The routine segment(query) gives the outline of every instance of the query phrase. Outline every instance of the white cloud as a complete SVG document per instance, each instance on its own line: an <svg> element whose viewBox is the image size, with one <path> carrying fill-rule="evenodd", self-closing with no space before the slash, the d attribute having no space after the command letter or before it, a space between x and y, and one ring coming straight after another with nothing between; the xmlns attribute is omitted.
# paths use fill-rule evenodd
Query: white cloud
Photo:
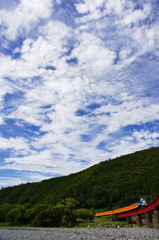
<svg viewBox="0 0 159 240"><path fill-rule="evenodd" d="M33 28L34 28L36 24L41 20L39 19L45 19L49 18L52 12L52 1L50 0L46 0L45 2L41 0L30 0L24 1L26 0L21 0L21 1L18 7L13 11L1 10L1 17L2 21L7 27L7 31L5 31L5 35L10 39L13 40L24 31L28 32Z"/></svg>
<svg viewBox="0 0 159 240"><path fill-rule="evenodd" d="M98 38L90 34L84 33L82 33L81 38L81 43L73 50L71 56L69 57L77 57L79 61L78 67L80 67L89 73L90 71L97 75L102 71L107 72L108 70L109 72L112 65L116 55L114 51L112 51L105 47L103 42Z"/></svg>
<svg viewBox="0 0 159 240"><path fill-rule="evenodd" d="M29 149L29 145L28 140L23 138L24 137L15 137L17 138L10 137L9 139L3 138L5 137L0 137L0 149L7 150L5 149L10 149L14 150L17 154L24 154L28 153Z"/></svg>
<svg viewBox="0 0 159 240"><path fill-rule="evenodd" d="M156 48L157 36L157 28L155 32L155 25L152 30L142 23L141 27L140 24L142 21L150 18L152 9L151 4L147 3L143 3L141 9L135 9L136 4L131 1L116 1L112 0L110 1L104 2L103 9L99 9L96 5L91 2L91 5L94 6L93 10L87 12L89 13L79 18L77 22L80 25L79 28L82 31L92 32L97 38L106 39L106 43L104 47L104 51L106 48L113 54L114 50L114 57L112 54L110 57L110 64L112 64L111 59L116 59L116 54L115 50L120 49L118 57L119 57L116 67L116 69L121 69L124 67L129 65L136 60L139 56L150 50L151 52L152 48ZM86 3L80 3L79 7L84 8L88 10ZM100 57L101 61L99 65L104 67L104 60ZM81 51L84 52L85 51L82 47ZM88 45L94 47L91 43ZM93 51L96 55L95 48ZM97 67L93 65L92 68ZM110 38L106 37L110 35ZM99 53L99 49L96 49L97 50ZM82 24L85 23L85 25ZM103 49L100 50L103 51ZM97 57L98 60L98 54Z"/></svg>
<svg viewBox="0 0 159 240"><path fill-rule="evenodd" d="M59 151L56 155L56 153L52 154L50 150L45 150L43 151L37 152L33 152L32 154L20 158L16 157L8 158L5 159L5 165L2 166L1 169L9 169L21 171L36 171L40 173L46 174L50 174L55 175L55 174L64 175L68 174L71 172L76 172L80 169L81 171L83 168L83 166L81 166L81 163L77 161L77 162L69 160L67 160L67 156L63 156L65 155L63 153L59 154Z"/></svg>
<svg viewBox="0 0 159 240"><path fill-rule="evenodd" d="M105 5L106 13L109 13L109 15L112 11L116 13L117 15L121 16L123 14L124 8L125 0L119 1L111 0L109 0L105 2Z"/></svg>
<svg viewBox="0 0 159 240"><path fill-rule="evenodd" d="M50 21L44 26L43 27L39 27L39 31L44 37L41 36L35 41L31 39L27 39L24 43L21 50L22 55L22 59L26 62L28 66L31 70L31 67L35 69L38 67L54 66L55 68L59 63L59 59L64 51L63 45L66 44L65 40L68 36L69 32L69 28L66 27L66 25L57 21L56 22Z"/></svg>
<svg viewBox="0 0 159 240"><path fill-rule="evenodd" d="M22 183L22 179L19 177L15 178L17 177L0 177L0 187L6 187L16 185L18 185Z"/></svg>
<svg viewBox="0 0 159 240"><path fill-rule="evenodd" d="M6 56L1 54L0 57L1 68L0 77L6 76L8 72L8 75L9 73L10 75L9 70L12 70L10 69L11 57L10 56Z"/></svg>
<svg viewBox="0 0 159 240"><path fill-rule="evenodd" d="M4 96L8 93L12 93L13 91L13 89L9 85L5 79L0 78L0 90L1 88L0 93L0 109L3 109L4 105L3 104Z"/></svg>
<svg viewBox="0 0 159 240"><path fill-rule="evenodd" d="M157 132L151 132L142 130L140 131L134 131L130 137L126 136L121 138L121 139L115 141L108 149L112 151L112 158L118 156L124 155L149 148L152 146L156 147L158 144L159 133Z"/></svg>
<svg viewBox="0 0 159 240"><path fill-rule="evenodd" d="M18 137L13 137L11 133L9 137L5 138L4 129L2 129L3 135L0 140L2 150L13 149L1 168L22 171L30 171L30 176L35 169L39 174L35 175L33 181L47 175L64 175L81 170L103 160L136 151L158 143L158 133L154 129L155 121L159 120L158 98L152 98L153 92L157 90L157 70L158 63L142 58L143 54L149 51L156 55L159 41L158 24L155 19L153 24L149 23L148 27L142 20L147 20L152 12L151 5L143 3L140 9L136 10L133 1L102 0L98 1L85 0L83 3L75 4L76 10L80 13L76 19L73 11L68 18L62 12L62 8L52 15L53 1L29 1L21 1L16 9L2 10L2 17L3 33L10 39L15 40L17 36L24 38L22 45L12 49L14 54L19 53L19 57L15 59L2 53L0 57L1 68L0 77L0 107L2 111L0 121L2 125L7 120L13 120L17 131L19 130ZM9 49L10 43L7 39L2 43L3 49ZM152 124L150 131L145 130L147 123ZM11 94L12 100L6 97L7 92ZM137 126L140 130L132 130L133 126ZM77 23L71 27L70 21ZM23 177L24 183L29 178ZM154 81L155 90L152 85L152 81ZM53 2L59 5L60 1ZM41 26L40 19L44 20Z"/></svg>
<svg viewBox="0 0 159 240"><path fill-rule="evenodd" d="M96 1L90 0L84 0L84 3L75 4L76 8L78 12L83 14L89 12L93 12L98 8L102 7L103 3L104 5L105 0L100 0Z"/></svg>
<svg viewBox="0 0 159 240"><path fill-rule="evenodd" d="M126 25L127 24L134 23L145 18L145 16L143 12L141 11L143 10L139 10L135 11L125 17L125 19L123 19L123 24Z"/></svg>
<svg viewBox="0 0 159 240"><path fill-rule="evenodd" d="M62 41L63 39L68 37L69 33L69 30L71 30L71 28L67 27L65 24L59 21L54 21L50 20L47 24L38 28L39 32L43 34L47 40L54 44L53 45L55 49L59 48L63 42Z"/></svg>
<svg viewBox="0 0 159 240"><path fill-rule="evenodd" d="M125 25L133 23L135 24L140 21L144 19L146 19L146 17L148 17L151 12L151 6L147 4L144 4L146 5L142 5L144 6L143 10L139 9L138 9L127 14L124 14L124 16L121 22L119 23L123 23L121 24Z"/></svg>
<svg viewBox="0 0 159 240"><path fill-rule="evenodd" d="M122 128L126 126L133 125L139 125L145 123L150 122L154 120L159 120L158 113L159 115L159 108L158 104L152 104L148 102L148 99L142 99L139 101L124 101L124 103L120 105L112 105L108 104L107 106L103 106L95 111L93 112L96 114L103 114L105 113L110 114L102 117L99 115L98 119L98 123L107 125L107 133L110 133L118 131Z"/></svg>
<svg viewBox="0 0 159 240"><path fill-rule="evenodd" d="M28 175L28 173L24 171L25 172L22 172L23 177L23 181L21 177L21 171L20 174L19 178L18 175L19 172L17 171L14 177L9 177L11 176L5 177L0 177L0 187L6 187L10 186L17 185L24 183L24 184L30 182L37 182L41 180L47 179L50 177L43 175L45 174L35 173L33 171L31 175Z"/></svg>
<svg viewBox="0 0 159 240"><path fill-rule="evenodd" d="M17 51L21 54L21 58L17 59L13 59L9 56L1 55L0 60L2 68L0 75L2 78L7 77L11 78L17 82L20 86L29 88L34 86L34 82L29 82L30 79L35 76L43 77L44 76L52 75L52 71L48 71L44 68L48 66L54 67L58 67L59 71L67 67L66 62L64 65L65 59L60 59L62 54L66 51L64 46L66 43L65 38L69 37L69 29L63 23L50 21L44 26L39 28L39 32L44 36L40 36L35 40L31 39L27 39L24 41L21 49L16 49L13 51ZM26 82L26 77L28 79Z"/></svg>
<svg viewBox="0 0 159 240"><path fill-rule="evenodd" d="M45 117L42 113L42 110L37 108L36 106L32 105L28 106L30 105L20 105L17 109L10 114L9 113L8 118L18 119L22 119L26 122L37 126L41 126L43 121L44 121Z"/></svg>
<svg viewBox="0 0 159 240"><path fill-rule="evenodd" d="M136 139L136 141L140 142L141 141L145 141L146 145L147 144L151 143L151 145L153 141L156 141L157 143L156 139L159 138L159 133L157 132L152 132L141 130L140 132L138 131L133 131L135 132L131 135Z"/></svg>

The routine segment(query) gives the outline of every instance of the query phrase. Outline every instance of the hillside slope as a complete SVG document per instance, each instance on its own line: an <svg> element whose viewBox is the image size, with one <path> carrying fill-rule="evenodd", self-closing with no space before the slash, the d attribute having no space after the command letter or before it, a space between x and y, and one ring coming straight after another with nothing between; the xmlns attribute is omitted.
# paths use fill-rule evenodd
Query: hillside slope
<svg viewBox="0 0 159 240"><path fill-rule="evenodd" d="M80 203L80 207L90 207L111 209L131 204L138 201L142 196L149 202L155 198L159 191L159 147L133 153L128 155L122 156L112 160L104 161L85 170L68 176L53 178L35 183L22 184L17 186L4 188L0 190L0 204L2 205L7 203L12 204L18 203L22 204L27 203L35 204L39 202L49 202L55 204L64 198L69 197L75 197Z"/></svg>

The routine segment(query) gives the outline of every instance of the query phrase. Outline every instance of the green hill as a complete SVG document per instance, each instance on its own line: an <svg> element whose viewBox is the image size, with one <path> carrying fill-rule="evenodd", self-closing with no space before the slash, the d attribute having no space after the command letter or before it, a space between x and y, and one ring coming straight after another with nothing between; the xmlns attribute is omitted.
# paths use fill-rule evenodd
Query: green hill
<svg viewBox="0 0 159 240"><path fill-rule="evenodd" d="M18 203L20 204L29 203L34 204L46 202L54 204L67 197L72 197L80 202L80 207L90 208L90 207L110 209L121 207L137 202L142 196L149 202L153 200L159 192L159 147L137 152L116 158L112 160L104 161L85 170L77 173L62 177L52 178L48 180L44 180L40 182L23 184L17 186L4 188L0 189L0 205L7 204L14 204Z"/></svg>

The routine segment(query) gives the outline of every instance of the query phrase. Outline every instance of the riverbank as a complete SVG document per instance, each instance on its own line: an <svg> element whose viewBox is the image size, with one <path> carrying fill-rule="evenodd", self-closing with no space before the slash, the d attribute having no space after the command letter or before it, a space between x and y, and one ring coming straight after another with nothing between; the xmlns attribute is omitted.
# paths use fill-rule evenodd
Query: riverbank
<svg viewBox="0 0 159 240"><path fill-rule="evenodd" d="M94 228L87 229L85 228L51 228L34 228L36 229L30 228L21 229L11 228L1 228L0 231L0 240L55 240L89 240L159 240L159 230L146 228L119 228L121 229L107 228L102 229Z"/></svg>

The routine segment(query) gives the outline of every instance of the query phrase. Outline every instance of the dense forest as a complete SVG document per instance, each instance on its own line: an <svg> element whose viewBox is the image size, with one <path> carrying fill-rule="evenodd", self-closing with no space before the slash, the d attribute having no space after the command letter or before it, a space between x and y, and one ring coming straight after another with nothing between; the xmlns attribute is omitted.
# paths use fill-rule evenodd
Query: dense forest
<svg viewBox="0 0 159 240"><path fill-rule="evenodd" d="M72 199L78 203L78 208L84 208L91 209L91 208L108 210L123 207L136 202L142 197L146 198L147 203L152 202L159 192L158 181L159 183L159 147L137 152L116 158L112 160L107 160L100 163L80 172L66 176L54 178L48 180L44 180L40 182L23 184L16 186L4 188L0 189L0 211L7 208L6 212L14 208L12 206L24 206L30 209L43 204L48 204L48 206L56 206L65 199Z"/></svg>

